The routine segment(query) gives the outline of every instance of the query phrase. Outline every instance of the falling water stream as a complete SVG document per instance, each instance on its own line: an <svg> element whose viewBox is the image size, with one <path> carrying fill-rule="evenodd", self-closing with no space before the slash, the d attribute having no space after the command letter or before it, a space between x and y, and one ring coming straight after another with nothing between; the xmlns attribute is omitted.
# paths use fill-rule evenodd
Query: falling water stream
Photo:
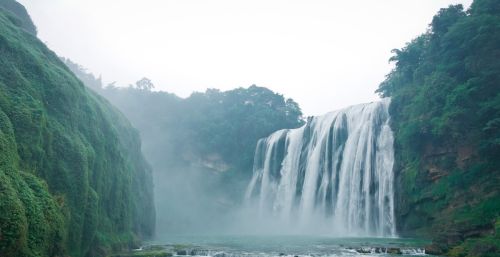
<svg viewBox="0 0 500 257"><path fill-rule="evenodd" d="M390 99L383 99L378 102L358 105L309 119L301 128L278 131L259 141L255 152L253 176L247 188L241 217L232 219L233 234L223 236L209 235L173 236L160 239L166 247L179 255L222 257L300 257L369 256L397 256L402 255L417 256L425 254L423 241L397 237L395 228L393 175L394 154L393 147L394 139L389 125L390 119L388 111Z"/></svg>
<svg viewBox="0 0 500 257"><path fill-rule="evenodd" d="M382 101L358 105L309 119L306 125L298 129L280 130L258 142L254 162L253 176L246 193L246 201L248 206L258 209L258 219L274 219L290 228L294 228L294 232L321 230L318 232L339 236L365 236L392 237L396 235L394 211L393 168L394 159L393 146L393 136L389 124L390 117L388 113L389 98Z"/></svg>

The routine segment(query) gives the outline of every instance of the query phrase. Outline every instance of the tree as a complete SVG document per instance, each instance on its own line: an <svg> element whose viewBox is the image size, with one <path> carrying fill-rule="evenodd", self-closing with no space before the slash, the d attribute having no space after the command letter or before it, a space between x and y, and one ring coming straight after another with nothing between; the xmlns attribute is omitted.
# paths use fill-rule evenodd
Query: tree
<svg viewBox="0 0 500 257"><path fill-rule="evenodd" d="M461 4L441 9L433 19L428 32L420 36L401 49L393 51L394 56L389 60L395 62L395 67L381 84L377 92L392 99L390 108L391 122L395 137L396 169L396 188L399 205L396 209L399 231L409 234L425 230L433 237L436 248L445 253L454 247L451 251L458 256L498 256L499 231L494 229L500 224L500 191L498 185L500 174L500 88L500 0L475 0L470 9L465 13ZM471 240L471 232L479 229L489 230L490 235L483 234ZM448 240L451 232L454 237L458 233L463 239Z"/></svg>
<svg viewBox="0 0 500 257"><path fill-rule="evenodd" d="M461 4L457 5L451 5L447 8L442 8L438 13L433 19L431 25L432 31L434 36L438 37L445 34L448 31L449 27L456 23L458 20L466 15Z"/></svg>
<svg viewBox="0 0 500 257"><path fill-rule="evenodd" d="M151 80L145 77L136 82L136 87L137 89L150 91L155 87Z"/></svg>

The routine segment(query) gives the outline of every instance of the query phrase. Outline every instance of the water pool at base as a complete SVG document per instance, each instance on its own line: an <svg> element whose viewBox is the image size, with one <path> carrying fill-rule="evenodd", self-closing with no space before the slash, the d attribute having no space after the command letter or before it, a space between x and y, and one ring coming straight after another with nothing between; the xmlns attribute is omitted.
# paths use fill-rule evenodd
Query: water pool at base
<svg viewBox="0 0 500 257"><path fill-rule="evenodd" d="M424 246L430 242L417 239L391 238L343 238L323 236L200 236L182 236L169 236L163 237L159 240L150 243L154 245L161 245L170 250L176 255L181 256L241 257L324 257L347 256L420 256L424 255Z"/></svg>

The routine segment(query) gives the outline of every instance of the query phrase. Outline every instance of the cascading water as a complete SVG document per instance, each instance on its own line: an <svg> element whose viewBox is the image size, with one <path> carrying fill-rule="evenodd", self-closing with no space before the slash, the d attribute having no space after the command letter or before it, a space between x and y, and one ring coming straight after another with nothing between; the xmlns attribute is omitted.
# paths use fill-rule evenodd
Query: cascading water
<svg viewBox="0 0 500 257"><path fill-rule="evenodd" d="M246 193L246 204L257 209L259 219L273 219L297 230L317 229L340 236L395 236L393 173L394 154L393 149L393 136L389 124L390 117L388 113L389 99L384 99L379 102L358 105L310 119L302 128L278 131L258 142L255 155L253 176Z"/></svg>

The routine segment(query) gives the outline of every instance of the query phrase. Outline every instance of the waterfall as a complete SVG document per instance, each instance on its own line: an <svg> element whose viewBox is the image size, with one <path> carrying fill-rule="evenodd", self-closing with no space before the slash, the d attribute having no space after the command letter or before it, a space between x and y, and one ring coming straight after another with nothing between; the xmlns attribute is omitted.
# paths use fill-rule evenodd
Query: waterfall
<svg viewBox="0 0 500 257"><path fill-rule="evenodd" d="M378 102L354 106L309 119L306 125L298 129L280 130L258 142L255 154L253 176L246 192L246 203L258 211L259 218L273 220L298 231L310 229L319 229L338 236L395 236L394 198L393 151L393 136L389 124L388 107L391 99L384 99Z"/></svg>

